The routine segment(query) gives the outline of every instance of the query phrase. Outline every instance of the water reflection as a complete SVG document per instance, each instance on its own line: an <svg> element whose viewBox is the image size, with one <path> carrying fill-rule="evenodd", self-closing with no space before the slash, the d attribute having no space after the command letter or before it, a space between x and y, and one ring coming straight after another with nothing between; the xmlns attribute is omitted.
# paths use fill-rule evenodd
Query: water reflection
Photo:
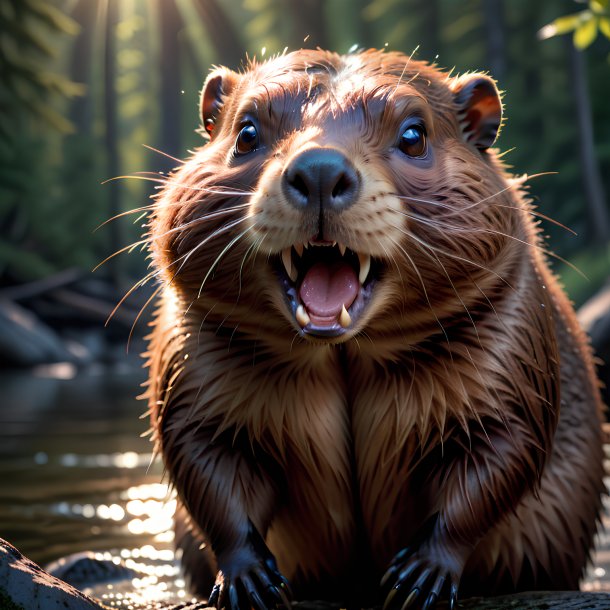
<svg viewBox="0 0 610 610"><path fill-rule="evenodd" d="M0 534L37 562L43 564L69 554L85 550L110 551L130 560L154 557L151 548L162 554L154 559L169 561L173 558L171 521L176 501L162 482L161 464L153 460L151 442L141 437L148 424L139 418L146 405L135 399L145 375L139 367L110 370L99 367L77 375L60 367L39 367L34 374L4 371L0 373L0 386L3 398L0 407Z"/></svg>

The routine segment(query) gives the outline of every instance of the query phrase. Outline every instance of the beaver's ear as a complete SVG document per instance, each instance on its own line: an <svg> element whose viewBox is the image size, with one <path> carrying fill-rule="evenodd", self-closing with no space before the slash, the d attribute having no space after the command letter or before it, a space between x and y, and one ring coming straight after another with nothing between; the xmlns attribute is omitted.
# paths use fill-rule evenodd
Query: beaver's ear
<svg viewBox="0 0 610 610"><path fill-rule="evenodd" d="M502 119L502 104L499 92L493 79L483 74L471 74L455 78L452 84L452 89L457 107L458 117L462 131L465 140L481 150L485 150L493 144L500 130Z"/></svg>
<svg viewBox="0 0 610 610"><path fill-rule="evenodd" d="M206 132L212 137L219 117L226 98L234 87L239 77L238 74L226 68L216 68L207 78L200 95L200 114L203 126Z"/></svg>

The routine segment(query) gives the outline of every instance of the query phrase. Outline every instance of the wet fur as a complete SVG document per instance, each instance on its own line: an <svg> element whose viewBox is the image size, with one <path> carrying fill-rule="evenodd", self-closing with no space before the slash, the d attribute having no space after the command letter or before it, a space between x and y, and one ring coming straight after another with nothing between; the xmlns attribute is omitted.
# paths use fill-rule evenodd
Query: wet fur
<svg viewBox="0 0 610 610"><path fill-rule="evenodd" d="M520 180L509 175L492 150L481 152L464 140L454 94L459 81L431 66L396 53L369 52L344 57L320 51L301 51L248 67L243 74L224 73L229 83L212 142L201 148L169 177L156 203L149 230L154 269L161 282L161 299L150 343L150 403L155 442L193 527L180 530L187 568L197 590L207 595L215 579L216 557L246 544L248 521L259 531L298 596L380 601L379 580L394 555L406 545L461 577L461 594L522 590L577 588L591 547L602 493L601 409L589 349L568 301L546 266L542 242ZM304 340L285 302L269 258L315 232L283 198L278 179L288 159L313 143L344 150L364 177L359 201L339 216L325 219L332 238L384 261L384 269L371 303L353 331L339 343ZM391 150L403 117L414 112L424 116L433 153L431 166L412 165ZM231 155L243 111L257 112L265 148L237 162ZM205 537L212 549L197 549Z"/></svg>

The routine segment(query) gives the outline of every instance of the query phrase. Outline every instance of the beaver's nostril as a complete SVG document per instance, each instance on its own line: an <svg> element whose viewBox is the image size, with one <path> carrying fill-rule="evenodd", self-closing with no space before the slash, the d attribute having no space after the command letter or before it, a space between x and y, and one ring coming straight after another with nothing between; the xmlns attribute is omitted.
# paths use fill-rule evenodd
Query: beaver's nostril
<svg viewBox="0 0 610 610"><path fill-rule="evenodd" d="M288 181L291 188L295 190L306 199L308 198L309 194L309 190L306 184L301 175L297 173L293 176L288 178Z"/></svg>

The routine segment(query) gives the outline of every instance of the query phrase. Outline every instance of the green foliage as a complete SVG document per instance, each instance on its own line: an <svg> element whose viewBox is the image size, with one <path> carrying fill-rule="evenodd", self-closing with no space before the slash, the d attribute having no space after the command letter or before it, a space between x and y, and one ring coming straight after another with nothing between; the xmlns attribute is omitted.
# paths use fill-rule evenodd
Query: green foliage
<svg viewBox="0 0 610 610"><path fill-rule="evenodd" d="M77 25L56 7L43 0L7 0L0 5L0 79L3 83L0 94L0 225L2 232L0 243L0 276L27 279L42 277L64 265L71 245L70 237L57 239L60 215L54 204L59 190L49 158L57 149L59 134L66 134L72 131L72 125L58 107L60 101L83 94L83 87L50 67L51 63L57 59L56 44L59 38L76 34ZM47 139L40 135L48 131Z"/></svg>
<svg viewBox="0 0 610 610"><path fill-rule="evenodd" d="M576 306L580 306L589 298L607 281L610 264L610 250L607 246L589 248L578 253L570 259L573 268L559 261L551 261L552 265L560 275L562 283L565 289L572 298Z"/></svg>
<svg viewBox="0 0 610 610"><path fill-rule="evenodd" d="M46 69L44 61L55 57L54 47L47 37L62 34L76 34L76 23L63 14L60 10L44 0L4 0L0 4L0 80L3 85L0 91L0 136L11 137L10 125L14 125L15 118L25 111L43 120L59 131L68 133L71 128L70 122L49 104L49 98L58 97L72 97L83 94L83 87L60 74Z"/></svg>
<svg viewBox="0 0 610 610"><path fill-rule="evenodd" d="M610 40L610 0L588 0L589 8L574 14L559 17L541 29L539 35L541 39L547 39L551 37L573 32L573 40L574 44L579 50L583 50L590 46L595 40L599 31Z"/></svg>

